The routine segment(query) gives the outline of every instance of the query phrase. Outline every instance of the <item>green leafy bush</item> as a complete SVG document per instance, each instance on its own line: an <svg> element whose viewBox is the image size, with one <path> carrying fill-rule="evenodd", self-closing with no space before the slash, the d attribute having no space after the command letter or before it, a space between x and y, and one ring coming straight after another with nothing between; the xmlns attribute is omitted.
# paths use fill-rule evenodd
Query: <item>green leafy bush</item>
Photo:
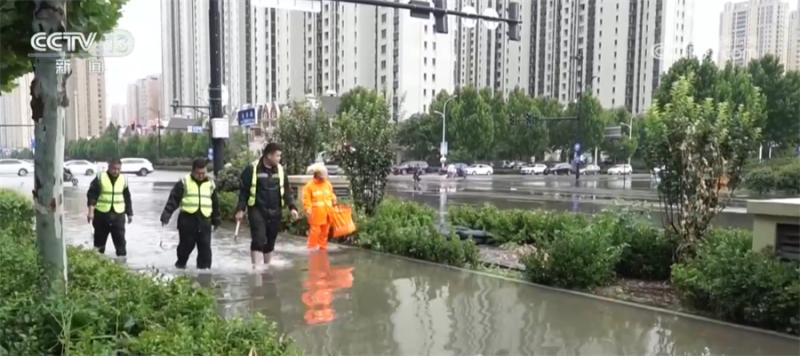
<svg viewBox="0 0 800 356"><path fill-rule="evenodd" d="M746 188L758 194L763 194L773 192L785 192L791 194L796 194L800 193L800 159L792 158L794 159L779 159L751 167L744 179L744 183Z"/></svg>
<svg viewBox="0 0 800 356"><path fill-rule="evenodd" d="M614 245L622 247L622 253L616 268L617 273L624 277L651 280L665 280L669 279L674 257L677 247L677 240L668 236L663 230L657 228L641 217L638 213L625 209L615 212L607 211L595 216L592 220L590 227L593 231L604 234Z"/></svg>
<svg viewBox="0 0 800 356"><path fill-rule="evenodd" d="M616 246L604 235L588 227L563 230L557 232L553 239L544 241L531 253L523 258L522 262L525 266L525 275L531 282L567 288L586 289L606 285L614 279L616 266L622 253L622 246Z"/></svg>
<svg viewBox="0 0 800 356"><path fill-rule="evenodd" d="M238 203L238 192L217 191L218 196L220 212L222 220L233 221L235 220L235 216L236 210Z"/></svg>
<svg viewBox="0 0 800 356"><path fill-rule="evenodd" d="M441 235L436 227L434 211L419 204L390 199L386 199L379 205L374 215L366 218L357 218L359 230L354 241L357 246L429 261L444 263L457 266L474 265L478 264L478 250L472 241L462 241L455 236L446 237Z"/></svg>
<svg viewBox="0 0 800 356"><path fill-rule="evenodd" d="M32 203L30 199L13 190L7 189L0 189L0 216L2 216L2 221L0 221L0 230L6 230L13 235L28 235L32 233L32 228L34 213Z"/></svg>
<svg viewBox="0 0 800 356"><path fill-rule="evenodd" d="M91 251L74 248L68 248L68 264L69 287L66 296L53 298L46 297L39 288L42 272L33 235L10 234L12 221L3 219L0 223L0 294L0 354L21 355L73 354L82 355L105 355L118 354L141 355L246 355L252 348L260 355L284 355L297 353L289 341L282 338L273 325L259 315L243 320L225 320L217 314L214 298L210 291L193 286L193 282L185 277L170 279L151 273L135 273ZM18 198L5 192L0 195L0 207L5 208Z"/></svg>
<svg viewBox="0 0 800 356"><path fill-rule="evenodd" d="M234 192L238 192L242 173L245 167L258 158L255 155L249 151L243 151L234 157L219 173L215 180L218 191Z"/></svg>
<svg viewBox="0 0 800 356"><path fill-rule="evenodd" d="M488 204L479 208L468 206L457 206L450 208L448 213L450 224L488 231L493 235L493 243L498 245L509 242L521 244L534 244L541 241L550 240L560 231L574 227L586 226L586 218L582 215L563 212L554 212L539 210L502 210Z"/></svg>
<svg viewBox="0 0 800 356"><path fill-rule="evenodd" d="M730 230L715 230L699 246L695 257L685 262L676 264L672 272L672 282L684 302L696 309L706 311L717 317L732 321L800 335L800 264L781 261L770 254L751 251L751 236L749 232Z"/></svg>

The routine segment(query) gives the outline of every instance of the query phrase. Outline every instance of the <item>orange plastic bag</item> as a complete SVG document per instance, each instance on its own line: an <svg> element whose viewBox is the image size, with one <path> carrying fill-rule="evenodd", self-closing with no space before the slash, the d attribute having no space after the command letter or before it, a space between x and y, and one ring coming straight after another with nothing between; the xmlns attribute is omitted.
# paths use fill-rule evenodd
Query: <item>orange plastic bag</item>
<svg viewBox="0 0 800 356"><path fill-rule="evenodd" d="M332 219L332 236L335 238L342 238L351 235L356 231L356 227L352 218L352 209L348 206L342 205L338 205L333 208Z"/></svg>

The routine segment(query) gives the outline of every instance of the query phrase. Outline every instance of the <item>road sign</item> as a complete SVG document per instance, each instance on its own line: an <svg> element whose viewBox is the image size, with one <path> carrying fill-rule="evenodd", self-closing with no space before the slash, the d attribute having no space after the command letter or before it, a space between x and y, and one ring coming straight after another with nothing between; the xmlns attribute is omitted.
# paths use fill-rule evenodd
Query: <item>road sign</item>
<svg viewBox="0 0 800 356"><path fill-rule="evenodd" d="M195 134L200 134L204 131L202 126L188 126L187 128L187 132Z"/></svg>
<svg viewBox="0 0 800 356"><path fill-rule="evenodd" d="M442 142L440 145L440 155L443 156L447 156L448 152L448 143L446 142Z"/></svg>
<svg viewBox="0 0 800 356"><path fill-rule="evenodd" d="M238 120L239 126L246 127L254 126L256 123L256 108L249 108L247 109L239 110L237 114L237 118Z"/></svg>
<svg viewBox="0 0 800 356"><path fill-rule="evenodd" d="M209 161L213 161L213 156L214 158L213 152L213 148L209 148L208 151L208 159Z"/></svg>
<svg viewBox="0 0 800 356"><path fill-rule="evenodd" d="M581 148L581 144L580 143L576 143L574 146L574 151L576 152L580 152Z"/></svg>

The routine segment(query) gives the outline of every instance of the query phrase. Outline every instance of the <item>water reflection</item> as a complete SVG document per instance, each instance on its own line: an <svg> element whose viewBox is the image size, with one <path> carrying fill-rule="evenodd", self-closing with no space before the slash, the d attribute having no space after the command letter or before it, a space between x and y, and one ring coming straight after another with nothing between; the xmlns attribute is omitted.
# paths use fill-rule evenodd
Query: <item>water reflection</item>
<svg viewBox="0 0 800 356"><path fill-rule="evenodd" d="M353 284L352 267L331 267L326 250L311 252L308 258L308 272L307 277L303 284L304 291L302 295L301 299L306 308L304 315L305 322L310 325L323 324L332 321L336 316L332 303L334 298L334 294L337 290L350 288Z"/></svg>

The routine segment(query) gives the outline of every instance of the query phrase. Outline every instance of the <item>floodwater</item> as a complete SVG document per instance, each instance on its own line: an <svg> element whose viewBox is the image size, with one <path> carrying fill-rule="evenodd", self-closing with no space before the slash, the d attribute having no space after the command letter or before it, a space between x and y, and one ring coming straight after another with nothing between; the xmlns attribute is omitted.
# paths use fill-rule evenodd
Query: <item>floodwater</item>
<svg viewBox="0 0 800 356"><path fill-rule="evenodd" d="M257 312L268 316L309 355L720 355L796 355L800 349L800 341L796 339L589 298L477 273L357 249L334 246L329 252L309 254L304 247L304 241L285 237L280 238L271 268L263 273L250 271L247 231L237 241L232 238L232 227L226 226L215 233L213 241L214 267L210 274L198 274L191 259L188 272L173 269L177 239L174 216L170 226L162 230L157 219L168 194L168 188L133 182L135 222L127 228L128 258L124 263L136 270L155 268L166 274L189 273L201 283L215 287L221 313L226 316L247 316ZM85 187L65 188L65 235L70 244L91 246L90 227L85 221ZM106 253L114 254L110 240Z"/></svg>

